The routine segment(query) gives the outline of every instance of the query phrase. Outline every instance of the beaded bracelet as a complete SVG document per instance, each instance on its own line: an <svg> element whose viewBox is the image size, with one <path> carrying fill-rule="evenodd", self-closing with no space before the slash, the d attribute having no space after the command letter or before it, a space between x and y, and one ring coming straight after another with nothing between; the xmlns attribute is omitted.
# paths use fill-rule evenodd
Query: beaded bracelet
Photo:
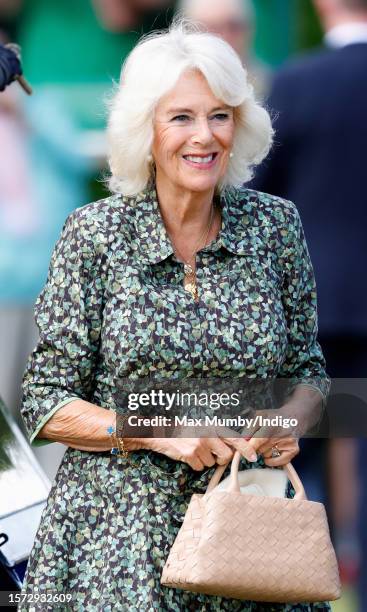
<svg viewBox="0 0 367 612"><path fill-rule="evenodd" d="M111 440L114 437L116 441L116 445L113 445L110 452L112 454L126 459L129 455L129 451L125 448L123 438L118 436L115 427L109 426L107 429L107 433L111 436ZM122 417L123 420L121 429L122 429L124 421L129 417Z"/></svg>

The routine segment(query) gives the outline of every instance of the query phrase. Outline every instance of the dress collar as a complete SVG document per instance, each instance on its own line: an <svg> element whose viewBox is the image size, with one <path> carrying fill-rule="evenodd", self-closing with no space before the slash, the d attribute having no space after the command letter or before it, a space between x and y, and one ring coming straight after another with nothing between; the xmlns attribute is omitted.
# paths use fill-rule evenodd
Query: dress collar
<svg viewBox="0 0 367 612"><path fill-rule="evenodd" d="M136 241L135 248L137 256L141 262L153 264L161 262L173 254L174 250L163 221L159 206L155 185L151 185L137 195L134 205L135 213L134 217L136 233ZM228 191L218 199L222 214L222 227L217 237L203 250L212 251L223 247L228 251L235 254L244 254L253 251L249 234L247 230L250 215L246 215L246 209L252 206L249 195L254 193L241 188L241 200L239 200L237 190Z"/></svg>

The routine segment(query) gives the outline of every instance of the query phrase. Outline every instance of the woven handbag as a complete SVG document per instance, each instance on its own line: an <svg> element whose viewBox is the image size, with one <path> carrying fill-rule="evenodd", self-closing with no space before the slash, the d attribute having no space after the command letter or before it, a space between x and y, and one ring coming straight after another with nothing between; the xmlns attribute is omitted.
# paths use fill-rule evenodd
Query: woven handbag
<svg viewBox="0 0 367 612"><path fill-rule="evenodd" d="M340 582L336 557L330 538L328 523L324 506L320 503L307 500L303 486L291 463L283 467L296 492L293 499L241 493L238 468L241 456L238 450L233 457L227 490L215 490L226 467L219 466L210 481L205 494L193 494L182 525L168 556L161 578L162 585L194 592L237 599L267 602L297 603L335 600L340 597Z"/></svg>

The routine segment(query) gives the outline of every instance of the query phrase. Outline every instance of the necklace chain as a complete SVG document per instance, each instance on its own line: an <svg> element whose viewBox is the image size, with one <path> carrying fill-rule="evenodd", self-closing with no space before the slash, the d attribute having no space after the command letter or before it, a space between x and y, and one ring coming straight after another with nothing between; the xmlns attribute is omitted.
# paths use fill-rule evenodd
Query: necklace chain
<svg viewBox="0 0 367 612"><path fill-rule="evenodd" d="M199 238L191 255L191 257L195 255L198 250L198 248L203 241L204 238L204 246L206 244L210 230L212 225L214 213L214 204L213 206L212 204L210 217L208 226L206 227ZM173 244L175 252L177 253L186 265L192 267L184 257L178 248L175 244Z"/></svg>
<svg viewBox="0 0 367 612"><path fill-rule="evenodd" d="M198 299L198 290L196 272L192 265L185 259L180 251L174 243L171 237L171 239L175 252L180 258L184 264L184 270L185 274L184 285L185 290L189 292L192 296L195 301L199 300ZM204 241L204 246L206 245L210 231L212 226L214 215L214 205L212 202L210 218L208 225L204 230L196 244L194 250L191 255L192 258L196 254L201 243Z"/></svg>

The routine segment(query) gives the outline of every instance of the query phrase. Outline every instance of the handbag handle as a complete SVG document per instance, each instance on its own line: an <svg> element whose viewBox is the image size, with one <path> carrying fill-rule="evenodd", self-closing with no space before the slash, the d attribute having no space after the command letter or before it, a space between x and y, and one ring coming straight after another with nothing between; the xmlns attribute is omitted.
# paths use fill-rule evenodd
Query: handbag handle
<svg viewBox="0 0 367 612"><path fill-rule="evenodd" d="M307 498L303 485L296 471L291 463L287 463L283 467L295 491L294 500L306 500ZM238 478L239 465L241 457L240 451L236 451L232 460L228 492L236 492L240 493L240 486ZM227 464L218 466L213 475L208 485L205 495L209 494L219 482L229 462Z"/></svg>

